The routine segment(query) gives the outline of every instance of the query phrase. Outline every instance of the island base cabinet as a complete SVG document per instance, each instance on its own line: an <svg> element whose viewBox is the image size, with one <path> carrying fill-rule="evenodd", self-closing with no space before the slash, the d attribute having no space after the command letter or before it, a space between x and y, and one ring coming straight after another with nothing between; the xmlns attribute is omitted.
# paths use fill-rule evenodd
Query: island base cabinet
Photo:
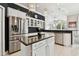
<svg viewBox="0 0 79 59"><path fill-rule="evenodd" d="M54 54L54 42L55 44L54 39L56 38L53 37L48 39L47 40L47 54L46 52L47 56L53 56Z"/></svg>
<svg viewBox="0 0 79 59"><path fill-rule="evenodd" d="M53 56L54 54L54 45L55 41L54 43L54 37L50 38L52 41L49 45L50 49L49 47L50 52L50 56Z"/></svg>
<svg viewBox="0 0 79 59"><path fill-rule="evenodd" d="M46 49L47 43L46 45L46 40L42 40L44 41L41 41L32 45L32 56L46 56Z"/></svg>
<svg viewBox="0 0 79 59"><path fill-rule="evenodd" d="M39 48L34 50L32 55L35 56L46 56L46 45L43 46Z"/></svg>
<svg viewBox="0 0 79 59"><path fill-rule="evenodd" d="M55 33L55 43L58 44L63 45L63 33Z"/></svg>
<svg viewBox="0 0 79 59"><path fill-rule="evenodd" d="M67 46L71 46L72 41L71 34L72 33L55 33L55 43L59 45Z"/></svg>
<svg viewBox="0 0 79 59"><path fill-rule="evenodd" d="M21 56L32 56L32 51L31 48L32 50L31 45L27 46L26 46L23 44L21 44Z"/></svg>
<svg viewBox="0 0 79 59"><path fill-rule="evenodd" d="M64 33L63 36L64 42L64 46L71 46L71 34L69 33Z"/></svg>

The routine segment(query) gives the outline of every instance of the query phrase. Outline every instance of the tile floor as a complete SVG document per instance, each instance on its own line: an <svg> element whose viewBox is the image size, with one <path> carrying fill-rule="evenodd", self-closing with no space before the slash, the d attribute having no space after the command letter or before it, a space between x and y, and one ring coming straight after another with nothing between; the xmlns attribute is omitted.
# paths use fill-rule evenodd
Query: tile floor
<svg viewBox="0 0 79 59"><path fill-rule="evenodd" d="M54 51L53 54L55 54L51 56L79 56L79 47L68 47L57 45L55 43L54 47ZM20 54L20 52L19 52L11 55L8 56L22 56L18 54Z"/></svg>
<svg viewBox="0 0 79 59"><path fill-rule="evenodd" d="M54 48L54 56L79 56L79 47L68 47L57 45L55 45Z"/></svg>

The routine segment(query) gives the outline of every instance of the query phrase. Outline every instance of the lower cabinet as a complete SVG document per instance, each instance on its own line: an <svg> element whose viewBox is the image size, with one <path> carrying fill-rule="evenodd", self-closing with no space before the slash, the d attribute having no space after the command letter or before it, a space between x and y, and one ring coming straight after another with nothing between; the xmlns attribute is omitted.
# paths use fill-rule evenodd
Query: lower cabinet
<svg viewBox="0 0 79 59"><path fill-rule="evenodd" d="M32 54L32 49L31 45L27 46L26 46L23 44L21 44L21 51L20 52L21 56L31 56Z"/></svg>
<svg viewBox="0 0 79 59"><path fill-rule="evenodd" d="M63 35L63 39L64 43L63 41L64 45L65 46L71 46L71 41L72 43L71 38L71 34L69 33L64 33Z"/></svg>
<svg viewBox="0 0 79 59"><path fill-rule="evenodd" d="M72 41L71 37L71 33L63 33L59 32L61 33L55 33L55 43L61 45L67 46L71 46L71 41L72 43L71 39Z"/></svg>
<svg viewBox="0 0 79 59"><path fill-rule="evenodd" d="M43 41L41 41L32 45L32 55L35 56L53 56L54 54L54 37L50 37L52 38L49 38Z"/></svg>
<svg viewBox="0 0 79 59"><path fill-rule="evenodd" d="M63 45L63 33L55 33L55 43L58 44Z"/></svg>
<svg viewBox="0 0 79 59"><path fill-rule="evenodd" d="M73 31L72 33L73 45L75 44L79 44L79 31Z"/></svg>
<svg viewBox="0 0 79 59"><path fill-rule="evenodd" d="M46 56L46 47L47 45L45 40L41 41L32 45L32 56Z"/></svg>
<svg viewBox="0 0 79 59"><path fill-rule="evenodd" d="M43 46L42 46L39 48L34 50L33 55L34 56L46 56L46 45Z"/></svg>
<svg viewBox="0 0 79 59"><path fill-rule="evenodd" d="M53 56L54 54L54 45L55 41L54 43L54 37L50 37L52 38L47 39L47 56Z"/></svg>

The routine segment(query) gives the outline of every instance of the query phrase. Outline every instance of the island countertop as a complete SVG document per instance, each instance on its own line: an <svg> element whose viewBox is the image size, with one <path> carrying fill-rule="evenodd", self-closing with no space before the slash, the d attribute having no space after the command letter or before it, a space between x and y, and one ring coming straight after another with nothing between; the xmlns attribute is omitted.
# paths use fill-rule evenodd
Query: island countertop
<svg viewBox="0 0 79 59"><path fill-rule="evenodd" d="M64 30L66 29L61 30L57 29L58 30L43 30L43 32L62 32L73 33L71 32L76 30Z"/></svg>

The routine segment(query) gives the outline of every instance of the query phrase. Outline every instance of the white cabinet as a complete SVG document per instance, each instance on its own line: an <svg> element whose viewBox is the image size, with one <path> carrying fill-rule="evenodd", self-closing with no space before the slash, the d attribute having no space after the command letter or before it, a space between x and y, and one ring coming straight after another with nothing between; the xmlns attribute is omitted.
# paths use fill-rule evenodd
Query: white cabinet
<svg viewBox="0 0 79 59"><path fill-rule="evenodd" d="M48 39L38 42L34 44L32 44L32 55L35 56L50 56L54 55L54 39L54 33L45 33L45 37L49 37ZM51 37L49 36L53 36L53 37Z"/></svg>
<svg viewBox="0 0 79 59"><path fill-rule="evenodd" d="M21 48L20 55L23 56L31 56L32 52L32 48L31 45L27 46L26 46L23 44L21 44Z"/></svg>
<svg viewBox="0 0 79 59"><path fill-rule="evenodd" d="M18 16L17 13L17 11L15 9L8 7L8 16Z"/></svg>
<svg viewBox="0 0 79 59"><path fill-rule="evenodd" d="M46 56L46 45L44 45L35 50L35 56Z"/></svg>
<svg viewBox="0 0 79 59"><path fill-rule="evenodd" d="M44 40L42 41L41 41L32 45L32 55L35 56L46 56L46 47L47 45L45 40Z"/></svg>
<svg viewBox="0 0 79 59"><path fill-rule="evenodd" d="M30 17L27 16L28 23L28 27L39 27L43 29L44 29L45 25L45 21L43 20L37 19Z"/></svg>
<svg viewBox="0 0 79 59"><path fill-rule="evenodd" d="M51 38L46 39L47 46L46 49L46 55L49 56L53 56L54 54L54 50L55 38L54 33L46 33L45 36L48 37L49 37ZM52 37L49 36L54 36Z"/></svg>
<svg viewBox="0 0 79 59"><path fill-rule="evenodd" d="M55 33L55 43L63 45L63 34L61 33Z"/></svg>
<svg viewBox="0 0 79 59"><path fill-rule="evenodd" d="M55 33L55 43L67 46L71 46L72 41L70 40L72 39L71 36L72 33L63 33L65 32L61 33L62 32L58 33Z"/></svg>
<svg viewBox="0 0 79 59"><path fill-rule="evenodd" d="M79 31L73 31L72 34L73 44L79 44Z"/></svg>
<svg viewBox="0 0 79 59"><path fill-rule="evenodd" d="M14 16L22 18L26 18L26 13L15 9L8 7L8 14L6 15L10 16Z"/></svg>
<svg viewBox="0 0 79 59"><path fill-rule="evenodd" d="M47 56L53 56L54 54L54 45L55 41L54 43L54 37L50 37L52 38L47 39Z"/></svg>
<svg viewBox="0 0 79 59"><path fill-rule="evenodd" d="M64 45L67 46L71 46L71 33L64 33L63 35Z"/></svg>
<svg viewBox="0 0 79 59"><path fill-rule="evenodd" d="M51 39L50 37L51 43L49 44L50 50L50 56L54 55L54 45L55 41L54 43L54 37L52 37Z"/></svg>
<svg viewBox="0 0 79 59"><path fill-rule="evenodd" d="M23 31L24 33L28 33L28 20L27 19L23 19L24 23L23 24Z"/></svg>

